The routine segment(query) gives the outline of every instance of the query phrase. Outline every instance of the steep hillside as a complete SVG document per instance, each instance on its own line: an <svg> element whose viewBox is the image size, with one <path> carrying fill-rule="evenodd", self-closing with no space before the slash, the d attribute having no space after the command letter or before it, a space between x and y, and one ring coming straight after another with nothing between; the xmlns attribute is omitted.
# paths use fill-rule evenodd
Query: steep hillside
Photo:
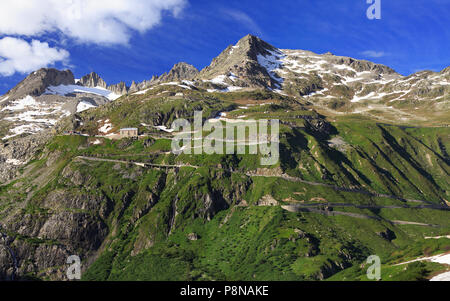
<svg viewBox="0 0 450 301"><path fill-rule="evenodd" d="M408 262L416 258L450 251L450 189L449 67L440 72L423 71L406 77L385 66L355 59L300 50L281 50L250 34L224 51L201 71L186 63L176 64L169 72L140 83L108 85L97 73L90 73L75 82L72 72L43 69L31 74L0 100L0 280L66 280L66 259L73 254L82 257L83 280L365 280L366 258L371 255L381 256L384 280L424 280L445 270L445 266L432 262ZM179 132L171 126L176 119L193 122L195 111L201 111L203 124L225 124L226 130L237 125L249 125L242 137L232 140L233 155L176 153L171 146ZM267 166L261 153L251 154L252 145L246 145L252 120L279 120L279 159ZM191 127L186 134L204 134L196 140L208 144L213 129ZM123 138L119 133L122 128L138 128L139 138ZM214 139L214 147L222 149L228 138ZM195 150L198 145L183 145L183 150ZM257 146L263 145L265 140L258 137Z"/></svg>
<svg viewBox="0 0 450 301"><path fill-rule="evenodd" d="M64 265L67 257L76 253L83 258L84 280L325 280L343 270L348 271L345 277L357 277L361 272L360 264L371 254L377 254L387 263L411 254L410 245L416 243L419 250L427 248L425 236L447 235L450 228L448 208L450 160L446 151L450 145L448 128L412 128L382 124L367 119L343 117L332 123L294 99L270 92L211 93L166 85L165 94L152 90L69 117L58 127L59 134L50 139L28 164L19 170L19 176L0 189L0 218L5 239L0 251L1 275L6 279L13 274L20 279L64 279ZM203 111L206 119L227 111L227 119L276 118L281 120L281 158L279 163L269 167L260 165L259 155L175 155L170 152L172 135L154 126L166 125L169 129L173 118L190 118L194 109ZM112 133L124 125L137 126L148 137L138 140L111 140L97 136L107 118ZM443 267L437 265L411 273L411 277L424 276ZM69 127L88 136L62 135ZM449 241L433 246L434 252L445 251ZM18 259L16 267L8 250Z"/></svg>

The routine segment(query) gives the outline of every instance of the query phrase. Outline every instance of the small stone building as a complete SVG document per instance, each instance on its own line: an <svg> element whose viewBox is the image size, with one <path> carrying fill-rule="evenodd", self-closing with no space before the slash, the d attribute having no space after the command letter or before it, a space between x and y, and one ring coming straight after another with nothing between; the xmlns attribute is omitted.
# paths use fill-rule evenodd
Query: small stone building
<svg viewBox="0 0 450 301"><path fill-rule="evenodd" d="M136 128L124 128L120 130L120 134L121 138L138 138L138 129Z"/></svg>

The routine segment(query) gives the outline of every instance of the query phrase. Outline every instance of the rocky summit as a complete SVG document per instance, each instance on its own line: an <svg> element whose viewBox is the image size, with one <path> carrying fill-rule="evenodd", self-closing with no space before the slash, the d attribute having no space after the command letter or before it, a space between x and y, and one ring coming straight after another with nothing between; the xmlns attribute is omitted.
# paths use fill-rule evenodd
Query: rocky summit
<svg viewBox="0 0 450 301"><path fill-rule="evenodd" d="M190 80L194 78L199 72L195 67L189 64L182 62L173 66L173 67L169 72L164 74L159 77L158 77L157 81L162 83L166 82L170 82L186 80Z"/></svg>
<svg viewBox="0 0 450 301"><path fill-rule="evenodd" d="M107 84L106 83L97 73L93 72L89 74L82 77L78 82L81 86L89 87L94 88L96 87L107 88Z"/></svg>
<svg viewBox="0 0 450 301"><path fill-rule="evenodd" d="M384 65L328 53L318 54L305 50L279 49L255 36L247 35L235 44L229 46L200 71L187 63L179 63L166 73L130 83L107 84L95 71L76 81L71 71L42 69L32 73L0 99L0 280L67 280L67 259L74 254L81 259L82 280L226 281L309 280L367 280L368 257L375 254L381 259L382 280L424 280L446 271L447 266L433 260L413 262L418 258L448 253L450 242L450 156L450 73L448 67L440 72L424 71L405 76ZM173 152L172 145L178 134L171 126L176 119L192 122L195 111L202 111L202 122L227 126L248 125L254 121L279 120L279 160L270 165L262 164L267 156L261 153L195 154ZM245 137L231 142L235 148L250 149ZM210 133L210 129L193 129L192 133ZM193 150L195 146L187 144L182 150ZM214 146L228 140L215 139Z"/></svg>
<svg viewBox="0 0 450 301"><path fill-rule="evenodd" d="M249 35L242 39L234 46L230 46L225 50L216 58L212 61L211 65L202 70L199 77L205 80L209 80L214 83L221 83L222 78L224 83L241 87L249 87L253 88L257 87L280 88L280 84L281 78L274 74L272 68L276 65L269 66L261 59L267 57L273 58L274 62L269 62L275 64L281 54L279 50L255 36Z"/></svg>
<svg viewBox="0 0 450 301"><path fill-rule="evenodd" d="M41 69L37 71L32 73L28 76L21 82L15 87L6 94L9 100L15 100L29 95L32 96L38 96L44 93L49 86L70 85L75 84L74 76L71 70L61 71L54 69Z"/></svg>

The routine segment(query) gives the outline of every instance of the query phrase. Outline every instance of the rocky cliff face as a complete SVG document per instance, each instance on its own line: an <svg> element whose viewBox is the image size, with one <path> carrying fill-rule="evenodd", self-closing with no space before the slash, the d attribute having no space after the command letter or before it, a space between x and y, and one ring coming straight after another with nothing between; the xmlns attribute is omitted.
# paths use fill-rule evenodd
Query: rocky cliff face
<svg viewBox="0 0 450 301"><path fill-rule="evenodd" d="M194 78L199 72L195 67L191 65L184 62L182 62L173 66L173 68L168 72L170 73L165 73L158 78L157 81L162 83L166 82L170 82L186 80L190 80Z"/></svg>
<svg viewBox="0 0 450 301"><path fill-rule="evenodd" d="M114 93L119 95L123 95L128 94L129 90L125 83L121 82L117 84L109 85L97 74L97 73L93 72L81 78L79 82L80 85L93 88L98 87L103 88L109 90ZM134 92L138 91L137 86L133 81L134 86L133 84L131 88Z"/></svg>
<svg viewBox="0 0 450 301"><path fill-rule="evenodd" d="M132 85L127 93L134 93L138 91L143 90L155 85L163 83L174 82L180 82L184 80L191 80L195 78L199 73L198 69L191 65L185 62L181 62L174 65L170 71L165 73L160 76L155 75L149 80L144 80L138 84L133 81Z"/></svg>
<svg viewBox="0 0 450 301"><path fill-rule="evenodd" d="M30 161L39 149L41 149L46 142L50 139L51 135L50 133L42 132L37 134L28 136L23 138L16 139L6 142L0 142L0 183L4 183L16 177L18 169Z"/></svg>
<svg viewBox="0 0 450 301"><path fill-rule="evenodd" d="M87 195L74 195L70 193L61 191L55 191L46 197L43 204L46 214L31 212L24 215L19 211L13 214L7 219L3 221L3 244L0 240L0 280L27 280L25 275L31 274L53 280L66 279L64 266L68 257L74 255L79 256L85 260L94 254L101 244L107 234L107 228L101 216L92 216L85 212L90 209L98 208L106 210L104 207L106 203L104 199ZM11 232L18 234L22 239L7 235Z"/></svg>
<svg viewBox="0 0 450 301"><path fill-rule="evenodd" d="M233 85L245 87L274 88L279 87L279 80L276 76L271 76L266 68L259 63L258 59L263 56L279 55L279 51L271 45L252 35L247 35L234 46L230 46L217 57L213 60L211 64L200 72L198 78L206 80L216 80L221 76L226 76L225 82Z"/></svg>
<svg viewBox="0 0 450 301"><path fill-rule="evenodd" d="M32 96L38 96L44 93L49 86L70 85L75 84L74 76L71 70L61 71L54 69L48 69L44 68L39 70L32 73L28 76L21 82L15 87L5 95L9 96L8 100L13 100L23 98L29 95Z"/></svg>
<svg viewBox="0 0 450 301"><path fill-rule="evenodd" d="M82 77L79 82L82 86L89 87L101 87L106 89L107 88L107 84L106 83L97 73L93 72L89 74Z"/></svg>
<svg viewBox="0 0 450 301"><path fill-rule="evenodd" d="M135 81L133 81L128 91L130 94L133 93L134 93L139 91L139 88Z"/></svg>
<svg viewBox="0 0 450 301"><path fill-rule="evenodd" d="M88 268L107 239L108 234L123 231L119 225L129 217L132 224L137 224L153 213L152 208L159 203L164 203L164 192L177 185L179 190L185 189L179 182L186 180L185 176L177 171L169 176L163 174L145 190L137 194L129 184L119 200L112 199L97 187L97 178L91 174L89 164L75 159L58 171L58 175L51 180L59 183L60 188L51 190L39 201L38 210L35 206L33 192L29 190L29 185L46 185L50 180L50 174L60 164L65 154L58 151L48 153L46 149L42 156L46 161L41 172L48 173L47 177L39 177L31 183L19 183L13 187L18 190L23 190L31 196L26 202L27 210L21 210L20 206L12 206L6 210L2 207L1 212L5 215L0 224L0 280L26 280L28 275L50 280L67 280L65 273L67 268L66 261L69 256L76 255L82 259L84 268ZM177 220L178 212L182 212L191 207L194 215L210 220L219 212L227 208L241 198L252 182L248 181L234 185L230 190L222 188L208 193L199 191L195 193L197 202L192 202L181 193L176 195L169 209L175 215L169 215L167 221L158 221L158 227L166 227L172 231L182 224L182 220ZM110 171L126 182L140 181L148 175L147 171L138 168L134 169L117 163ZM140 244L147 241L145 239L137 241L132 254L138 254L144 250ZM162 234L157 229L147 229L149 233L156 237ZM216 176L218 181L227 176L222 172ZM137 206L136 201L142 198L143 202ZM0 204L4 201L4 197L0 195ZM123 214L131 211L131 216Z"/></svg>
<svg viewBox="0 0 450 301"><path fill-rule="evenodd" d="M124 95L128 93L128 90L126 84L124 82L120 82L120 83L108 86L107 89L119 95Z"/></svg>

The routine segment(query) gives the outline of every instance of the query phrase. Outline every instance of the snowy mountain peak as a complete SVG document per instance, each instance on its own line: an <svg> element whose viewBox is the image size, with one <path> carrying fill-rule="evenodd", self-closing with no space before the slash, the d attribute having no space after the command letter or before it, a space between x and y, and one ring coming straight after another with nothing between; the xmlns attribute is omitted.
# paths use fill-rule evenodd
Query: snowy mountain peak
<svg viewBox="0 0 450 301"><path fill-rule="evenodd" d="M243 38L235 45L230 46L222 52L219 56L214 59L210 65L201 71L198 77L200 80L213 81L221 77L233 74L234 78L228 81L229 84L233 83L236 86L244 88L275 88L279 87L279 80L263 65L259 61L264 57L281 54L280 50L265 42L259 38L252 35L248 35Z"/></svg>

